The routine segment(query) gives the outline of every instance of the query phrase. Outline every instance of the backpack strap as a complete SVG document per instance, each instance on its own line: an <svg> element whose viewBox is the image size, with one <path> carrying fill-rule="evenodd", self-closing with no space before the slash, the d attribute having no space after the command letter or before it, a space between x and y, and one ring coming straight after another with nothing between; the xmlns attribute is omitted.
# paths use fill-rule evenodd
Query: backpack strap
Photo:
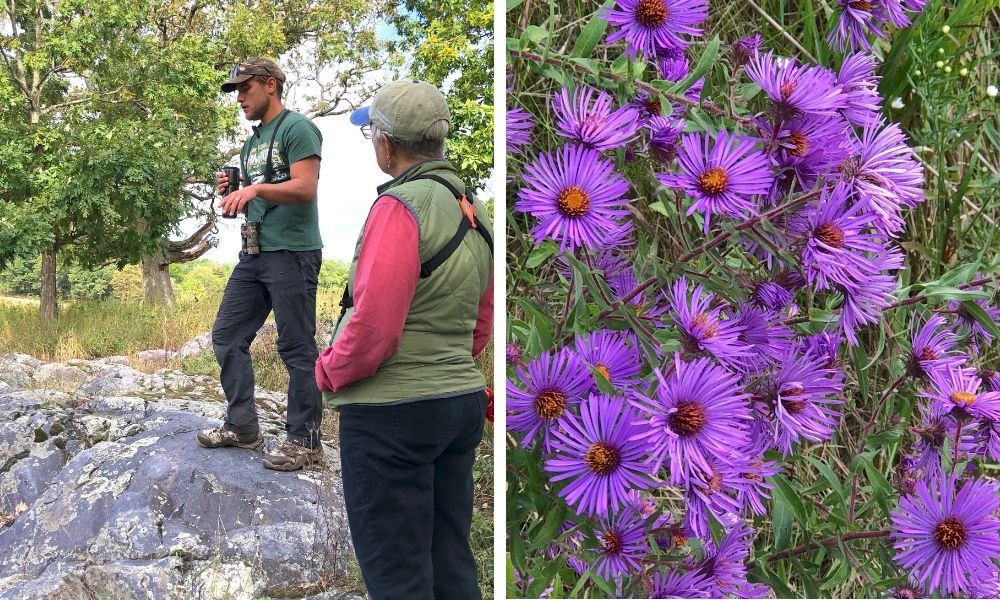
<svg viewBox="0 0 1000 600"><path fill-rule="evenodd" d="M442 177L432 174L424 174L410 180L428 179L443 185L451 192L458 202L463 213L466 218L461 220L457 231L444 247L428 260L421 264L420 278L428 277L455 252L470 228L474 229L482 235L489 248L492 257L493 251L493 243L491 235L475 213L474 205L468 200L465 194L461 192L453 185Z"/></svg>
<svg viewBox="0 0 1000 600"><path fill-rule="evenodd" d="M444 185L454 196L458 202L462 211L466 218L462 219L456 232L446 245L432 257L421 264L420 278L427 278L457 250L465 235L470 229L474 229L482 235L488 246L491 256L493 255L493 240L486 227L475 213L474 205L469 201L464 193L459 192L457 188L442 177L432 174L426 174L409 180L428 179ZM354 307L353 299L349 287L346 283L340 304L341 311L333 331L335 331L347 310Z"/></svg>

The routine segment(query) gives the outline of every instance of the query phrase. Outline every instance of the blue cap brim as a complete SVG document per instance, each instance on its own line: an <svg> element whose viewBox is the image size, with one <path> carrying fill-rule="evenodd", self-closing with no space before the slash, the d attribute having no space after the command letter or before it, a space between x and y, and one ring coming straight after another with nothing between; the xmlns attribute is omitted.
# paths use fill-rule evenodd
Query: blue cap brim
<svg viewBox="0 0 1000 600"><path fill-rule="evenodd" d="M369 105L355 110L351 113L350 122L352 125L359 126L369 125L371 121L369 114Z"/></svg>

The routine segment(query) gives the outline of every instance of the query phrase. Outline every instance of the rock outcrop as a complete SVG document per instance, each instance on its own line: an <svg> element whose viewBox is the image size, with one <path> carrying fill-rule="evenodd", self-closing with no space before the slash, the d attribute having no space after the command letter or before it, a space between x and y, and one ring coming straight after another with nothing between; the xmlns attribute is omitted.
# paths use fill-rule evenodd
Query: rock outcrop
<svg viewBox="0 0 1000 600"><path fill-rule="evenodd" d="M48 364L23 355L0 355L0 598L230 598L271 598L360 599L340 486L338 448L327 443L323 464L300 472L284 473L263 469L260 451L225 448L210 450L197 446L194 436L199 429L220 425L226 405L216 379L163 369L150 374L131 369L116 359ZM258 389L257 398L262 428L270 443L283 435L285 395Z"/></svg>

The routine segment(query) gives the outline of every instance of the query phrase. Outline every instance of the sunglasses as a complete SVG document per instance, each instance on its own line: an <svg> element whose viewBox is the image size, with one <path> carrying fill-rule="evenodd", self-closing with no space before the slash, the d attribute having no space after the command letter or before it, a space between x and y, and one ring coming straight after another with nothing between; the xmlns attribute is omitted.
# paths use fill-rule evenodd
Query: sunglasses
<svg viewBox="0 0 1000 600"><path fill-rule="evenodd" d="M258 75L277 78L266 66L249 64L235 63L229 73L229 77L232 78L241 75Z"/></svg>
<svg viewBox="0 0 1000 600"><path fill-rule="evenodd" d="M361 126L361 132L365 139L372 139L372 128L371 124Z"/></svg>

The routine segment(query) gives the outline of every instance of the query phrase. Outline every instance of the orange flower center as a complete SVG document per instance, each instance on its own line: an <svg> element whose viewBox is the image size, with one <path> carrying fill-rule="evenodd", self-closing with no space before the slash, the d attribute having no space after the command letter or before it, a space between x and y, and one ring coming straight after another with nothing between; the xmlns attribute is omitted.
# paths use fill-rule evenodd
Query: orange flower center
<svg viewBox="0 0 1000 600"><path fill-rule="evenodd" d="M860 0L856 0L849 2L850 7L859 10L867 12L871 12L873 9L873 3L868 1Z"/></svg>
<svg viewBox="0 0 1000 600"><path fill-rule="evenodd" d="M698 403L690 401L686 401L679 404L676 411L671 414L668 418L668 422L672 430L682 437L688 437L696 434L707 424L707 416L704 410Z"/></svg>
<svg viewBox="0 0 1000 600"><path fill-rule="evenodd" d="M578 186L573 186L563 190L558 197L558 207L563 214L570 217L578 217L587 213L590 206L590 201L586 192Z"/></svg>
<svg viewBox="0 0 1000 600"><path fill-rule="evenodd" d="M845 241L845 234L838 226L832 223L826 223L817 227L814 232L814 237L828 246L835 248L843 248Z"/></svg>
<svg viewBox="0 0 1000 600"><path fill-rule="evenodd" d="M792 399L796 396L803 394L803 390L799 389L792 389L782 394L782 404L787 412L791 415L795 415L801 412L804 408L806 404L806 400L800 400Z"/></svg>
<svg viewBox="0 0 1000 600"><path fill-rule="evenodd" d="M616 554L622 550L622 544L621 537L617 531L608 531L603 534L602 541L602 545L605 553L610 554Z"/></svg>
<svg viewBox="0 0 1000 600"><path fill-rule="evenodd" d="M662 0L640 0L636 9L636 21L640 24L646 27L653 28L660 26L666 21L668 14L666 3Z"/></svg>
<svg viewBox="0 0 1000 600"><path fill-rule="evenodd" d="M542 418L548 420L556 419L561 416L566 407L566 396L561 392L557 390L545 390L536 395L534 407L537 414Z"/></svg>
<svg viewBox="0 0 1000 600"><path fill-rule="evenodd" d="M950 398L955 404L969 406L976 400L976 394L960 390L956 390L951 393Z"/></svg>
<svg viewBox="0 0 1000 600"><path fill-rule="evenodd" d="M585 457L585 462L592 472L598 475L605 475L611 472L619 465L620 457L617 449L605 442L595 442L590 446Z"/></svg>
<svg viewBox="0 0 1000 600"><path fill-rule="evenodd" d="M924 347L920 353L920 360L935 360L938 358L938 354L933 348L929 347Z"/></svg>
<svg viewBox="0 0 1000 600"><path fill-rule="evenodd" d="M801 157L805 156L810 146L809 142L804 133L800 131L793 131L790 135L791 140L795 147L790 152L793 156Z"/></svg>
<svg viewBox="0 0 1000 600"><path fill-rule="evenodd" d="M720 167L715 167L706 171L700 175L697 181L697 185L702 192L711 195L717 195L722 193L727 189L728 181L728 176L724 169Z"/></svg>
<svg viewBox="0 0 1000 600"><path fill-rule="evenodd" d="M934 538L941 546L947 550L955 550L964 544L966 539L966 529L962 522L953 517L948 517L937 525L934 530Z"/></svg>
<svg viewBox="0 0 1000 600"><path fill-rule="evenodd" d="M601 363L597 363L594 367L604 378L610 382L610 374L609 370L606 365Z"/></svg>
<svg viewBox="0 0 1000 600"><path fill-rule="evenodd" d="M698 326L703 332L705 338L710 338L715 337L718 333L718 324L713 321L704 313L700 313L692 319L692 324Z"/></svg>
<svg viewBox="0 0 1000 600"><path fill-rule="evenodd" d="M778 89L783 100L786 100L793 94L797 87L797 80L784 80Z"/></svg>

